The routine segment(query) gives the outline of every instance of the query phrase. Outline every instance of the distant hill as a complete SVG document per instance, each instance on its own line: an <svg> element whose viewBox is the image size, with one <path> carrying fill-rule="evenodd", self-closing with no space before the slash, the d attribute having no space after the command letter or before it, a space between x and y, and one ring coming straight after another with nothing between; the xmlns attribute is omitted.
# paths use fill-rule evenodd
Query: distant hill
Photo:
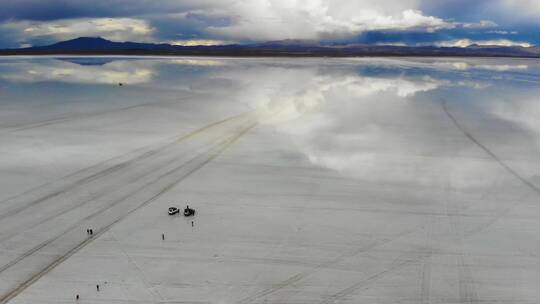
<svg viewBox="0 0 540 304"><path fill-rule="evenodd" d="M271 57L280 56L313 57L347 57L370 56L442 56L447 57L451 56L460 57L517 57L540 58L540 47L529 47L481 46L475 45L467 48L426 46L420 47L373 45L322 45L315 41L295 40L274 41L263 43L243 45L199 46L179 46L167 44L140 43L134 42L116 42L97 37L82 37L45 46L0 50L0 55L134 55L221 56L266 56Z"/></svg>
<svg viewBox="0 0 540 304"><path fill-rule="evenodd" d="M118 50L151 50L170 49L174 49L174 45L166 44L138 43L134 42L115 42L98 37L81 37L74 39L60 42L46 46L27 48L23 50L36 50L59 51L95 51Z"/></svg>

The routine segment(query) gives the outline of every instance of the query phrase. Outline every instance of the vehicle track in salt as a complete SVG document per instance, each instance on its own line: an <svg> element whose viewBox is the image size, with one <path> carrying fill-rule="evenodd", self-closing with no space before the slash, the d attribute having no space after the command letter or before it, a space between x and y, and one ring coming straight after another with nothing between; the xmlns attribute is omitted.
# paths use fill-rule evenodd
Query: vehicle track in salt
<svg viewBox="0 0 540 304"><path fill-rule="evenodd" d="M5 270L27 257L33 254L64 235L81 225L77 222L63 230L60 234L41 243L26 252L17 258L6 264L0 267L0 274ZM85 204L105 195L109 194L111 189L109 188L98 196L82 202L67 209L63 209L60 213L55 214L36 223L32 223L32 226L38 226ZM129 198L135 194L133 193L127 193L126 195L115 200L96 211L79 220L82 221L86 221L106 211L115 205ZM149 185L158 181L162 178L172 173L185 166L183 162L182 165L174 167L163 175L159 176L143 186L142 189ZM0 237L0 242L4 241L12 237L12 235ZM131 182L143 178L140 176L128 182ZM114 185L112 188L116 187L118 185Z"/></svg>
<svg viewBox="0 0 540 304"><path fill-rule="evenodd" d="M437 254L431 247L424 253L411 256L411 253L406 252L396 258L392 265L371 275L367 278L335 293L329 296L320 303L329 304L337 301L398 270L413 264L420 262ZM499 164L502 168L513 176L535 193L540 195L540 188L522 176L498 157L498 156L477 139L463 127L447 108L445 99L443 100L442 107L445 113L452 122L463 135L487 154L492 159ZM332 264L338 262L351 254L340 257L335 260L319 265L313 268L297 274L271 287L258 292L248 297L242 299L235 303L242 304L252 303L257 300L277 292L291 285L300 281L321 269L327 264ZM476 303L480 301L474 287L471 271L466 263L464 254L461 250L457 255L458 262L460 269L460 299L461 303ZM429 290L426 286L421 287L420 301L429 301ZM463 238L472 236L482 231L481 227L468 232L462 236ZM398 236L381 243L380 245L391 242L400 238L402 236ZM446 214L447 218L454 218L456 213L452 213L448 210ZM487 225L491 225L494 219L489 219ZM423 277L427 281L422 284L427 284L430 277ZM380 246L376 245L365 252ZM485 223L480 225L482 227L487 226ZM501 218L499 213L496 218ZM361 249L357 254L362 253ZM432 270L426 269L429 273ZM452 229L456 229L455 225Z"/></svg>
<svg viewBox="0 0 540 304"><path fill-rule="evenodd" d="M217 127L225 123L245 117L248 113L244 113L209 125L182 136L178 137L167 143L158 147L147 146L110 159L68 175L55 183L66 183L57 189L49 190L50 183L35 188L20 194L4 200L0 202L0 206L11 204L17 207L4 211L0 211L0 220L9 217L26 210L28 208L33 207L50 199L55 198L67 192L86 185L90 182L118 171L138 162L142 161L155 155L181 142L197 135L212 128ZM42 195L35 199L29 200L23 196L31 195L42 189L47 190L47 193ZM144 153L134 157L109 166L111 162L113 163L123 158L144 151ZM19 199L23 202L13 201ZM97 168L97 172L91 172ZM81 177L77 176L84 175Z"/></svg>
<svg viewBox="0 0 540 304"><path fill-rule="evenodd" d="M127 180L121 180L115 183L111 183L106 187L99 189L99 193L97 195L93 195L80 201L76 202L72 205L66 208L58 208L57 212L40 219L36 217L37 221L30 223L26 222L19 225L28 226L38 226L72 211L86 204L100 199L118 190L118 188L122 188L122 184L131 184L137 182L153 172L167 167L172 164L172 159L171 162L163 161L156 165L149 168ZM16 226L8 230L4 229L0 235L0 243L1 243L25 231ZM122 167L121 169L125 169L127 167ZM13 216L13 214L5 216ZM107 175L114 173L110 172ZM66 190L63 194L68 192ZM2 268L0 266L0 273ZM118 169L113 172L115 172L120 169Z"/></svg>
<svg viewBox="0 0 540 304"><path fill-rule="evenodd" d="M276 284L266 289L264 289L254 294L237 301L234 303L241 304L245 304L252 303L261 298L268 296L304 279L322 269L328 268L348 258L350 258L362 253L368 252L374 249L397 240L416 231L416 229L403 232L385 239L372 242L369 244L353 251L342 254L335 258L320 264L316 266L296 274L283 281Z"/></svg>
<svg viewBox="0 0 540 304"><path fill-rule="evenodd" d="M35 258L41 251L45 252L48 247L54 248L55 242L57 246L62 246L60 240L65 239L68 241L72 234L79 233L79 228L82 232L84 227L90 219L96 221L100 220L105 222L96 232L95 236L71 242L67 251L48 263L38 271L18 283L12 288L3 292L0 298L0 303L6 303L30 285L94 239L109 229L115 224L134 212L147 205L171 189L180 182L192 174L212 160L257 124L256 120L251 119L234 128L224 139L222 138L205 151L189 160L163 173L146 184L134 193L128 193L109 204L104 206L93 213L78 221L73 225L68 227L61 233L47 240L26 252L1 268L0 275L8 275L19 265L23 265L25 260ZM107 223L107 216L114 212L110 211L118 205L130 205L130 199L142 191L147 191L151 194L157 192L143 201L135 204L132 208L127 208L128 212L120 213L118 217L109 218ZM217 123L202 129L207 129L211 127L219 127L219 123ZM165 185L160 185L169 179L173 179ZM152 187L159 187L153 191ZM246 116L243 114L236 117ZM136 202L138 198L133 198ZM204 132L200 130L195 132Z"/></svg>
<svg viewBox="0 0 540 304"><path fill-rule="evenodd" d="M178 101L178 99L171 99L157 102L146 102L138 104L101 111L86 113L67 113L62 116L57 117L34 122L20 123L22 124L6 125L0 126L0 135L8 134L43 127L77 120L84 119L121 112L132 110L134 109L162 105L167 104L171 104ZM184 99L190 99L193 96L189 96Z"/></svg>
<svg viewBox="0 0 540 304"><path fill-rule="evenodd" d="M494 152L481 142L461 124L453 114L449 110L447 106L447 101L443 99L441 104L444 112L452 122L457 129L461 131L462 134L482 150L501 166L505 170L526 186L531 190L540 196L540 186L535 185L535 184L523 176L514 169L503 160L497 156Z"/></svg>
<svg viewBox="0 0 540 304"><path fill-rule="evenodd" d="M508 173L513 176L536 194L540 194L540 188L521 175L501 159L492 151L462 126L456 118L448 109L444 99L441 104L444 112L460 132L474 144L477 146L504 169ZM461 245L461 249L457 254L457 261L459 269L459 303L477 303L481 302L475 289L472 273L465 260L465 254ZM332 295L327 299L320 303L328 304L333 303L357 291L370 283L406 266L420 261L432 256L436 253L432 251L424 256L418 256L418 258L408 259L389 268L375 274L369 278L348 287ZM450 220L451 229L454 234L459 236L460 244L464 239L464 237L469 237L483 230L481 229L470 231L465 235L457 235L457 224L454 216L450 216L453 212L448 209L447 216ZM492 219L487 222L492 225ZM453 207L448 204L447 207ZM484 227L485 223L480 225Z"/></svg>

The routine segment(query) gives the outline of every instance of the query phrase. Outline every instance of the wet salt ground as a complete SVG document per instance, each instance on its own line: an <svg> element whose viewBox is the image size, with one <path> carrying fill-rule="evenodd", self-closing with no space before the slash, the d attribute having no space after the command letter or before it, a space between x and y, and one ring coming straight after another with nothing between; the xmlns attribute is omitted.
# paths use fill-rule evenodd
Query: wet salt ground
<svg viewBox="0 0 540 304"><path fill-rule="evenodd" d="M138 61L129 65L150 70L153 78L129 88L156 101L185 93L155 95L165 86L172 90L177 85L196 93L193 102L150 106L69 120L2 135L2 167L19 173L20 178L14 182L7 170L1 170L2 189L13 194L145 144L155 145L173 135L184 133L251 108L257 108L260 122L205 163L209 149L245 126L241 121L214 128L174 146L175 150L138 162L107 177L101 177L89 184L94 194L100 194L111 181L122 180L167 164L188 162L191 151L198 151L202 165L174 172L176 178L191 173L148 204L122 219L16 295L11 303L70 303L78 292L85 303L166 302L207 303L398 303L470 303L475 302L534 303L538 302L538 223L538 126L534 116L540 111L536 98L538 71L536 62L525 60L330 60L216 60L209 62ZM23 253L26 245L55 235L54 229L25 239L24 221L19 235L1 242L2 265ZM72 200L85 201L85 187L69 190L66 196L39 204L45 215L70 205ZM46 267L48 256L60 255L71 243L64 241L34 256L32 267L19 262L21 269ZM190 219L167 216L166 211L171 204L181 206L187 202L198 210L192 228ZM8 96L16 95L11 86L43 86L43 79L5 80ZM63 62L21 60L15 63L48 71ZM95 86L59 78L46 86ZM19 154L21 147L35 147L36 143L57 148L42 156L40 148ZM2 98L2 105L19 109L18 115L34 114L20 104L12 105ZM144 192L121 204L135 206L144 201ZM120 61L101 66L97 71L121 70ZM60 228L65 222L55 217L42 224ZM4 232L15 224L8 217L0 220ZM168 78L165 85L160 77L177 73L182 80ZM15 278L1 273L3 286ZM112 90L113 83L101 83L100 90ZM94 209L96 202L89 199L84 208ZM131 98L120 99L119 104L134 104ZM7 212L14 206L4 203L0 212ZM123 208L107 211L121 217ZM20 217L30 223L35 219L31 214ZM67 65L80 73L86 67ZM214 86L200 90L201 82ZM134 191L125 186L118 193ZM86 215L75 208L75 216Z"/></svg>

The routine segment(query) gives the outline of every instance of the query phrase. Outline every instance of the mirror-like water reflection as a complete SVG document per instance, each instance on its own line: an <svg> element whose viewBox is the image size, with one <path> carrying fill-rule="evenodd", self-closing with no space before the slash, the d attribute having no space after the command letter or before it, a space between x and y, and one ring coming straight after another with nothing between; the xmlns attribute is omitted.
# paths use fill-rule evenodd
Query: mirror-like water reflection
<svg viewBox="0 0 540 304"><path fill-rule="evenodd" d="M537 296L539 255L537 214L540 189L540 64L537 60L444 58L278 59L89 57L35 58L0 58L0 216L21 203L34 202L39 193L57 180L67 191L41 199L39 217L19 213L0 221L0 258L11 262L13 250L23 253L45 239L61 240L46 249L62 255L77 238L79 219L110 201L132 207L141 201L155 204L143 212L135 213L115 230L126 249L113 257L140 261L135 272L150 279L126 284L119 268L132 262L95 266L113 286L129 286L130 290L151 286L161 292L162 302L185 301L219 303L285 302L292 303L360 303L368 301L422 303L533 303ZM202 230L192 223L187 229L153 207L164 208L180 199L199 204ZM95 167L104 169L82 179L82 186L69 186L70 178ZM92 256L101 256L102 245L86 256L84 265L98 265ZM59 275L45 282L65 291L65 278ZM0 294L14 279L1 274ZM73 221L76 228L57 236L57 230ZM177 177L164 191L150 187ZM140 157L131 156L148 147L159 148ZM74 262L62 274L79 274ZM36 275L25 264L20 277ZM102 214L120 214L129 208L119 208ZM47 267L49 252L37 267ZM155 203L145 197L157 191ZM159 176L154 182L146 183L145 178ZM178 268L189 274L178 276ZM82 276L99 277L85 272Z"/></svg>
<svg viewBox="0 0 540 304"><path fill-rule="evenodd" d="M65 57L61 58L8 58L0 60L0 125L5 129L35 125L44 122L102 113L161 102L171 102L189 96L197 101L189 109L195 117L205 110L229 108L230 112L252 109L269 112L278 111L266 124L271 124L282 133L293 138L298 150L313 164L361 178L398 182L423 181L428 184L449 178L439 172L452 172L456 182L468 186L489 183L492 172L477 163L468 163L468 157L482 157L483 152L471 148L444 111L443 104L463 123L463 128L471 131L503 157L515 162L532 179L538 179L535 162L540 131L540 105L537 100L540 78L540 64L535 60L458 59L253 59L180 58ZM144 129L146 120L142 119L136 123Z"/></svg>

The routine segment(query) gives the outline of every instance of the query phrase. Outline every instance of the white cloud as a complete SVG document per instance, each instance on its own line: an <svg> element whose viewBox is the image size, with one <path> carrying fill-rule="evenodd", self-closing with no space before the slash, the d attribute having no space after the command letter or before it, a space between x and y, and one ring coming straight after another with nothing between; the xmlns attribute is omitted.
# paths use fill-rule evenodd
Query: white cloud
<svg viewBox="0 0 540 304"><path fill-rule="evenodd" d="M480 70L485 70L502 72L509 71L522 70L526 70L530 67L526 64L496 64L488 63L484 64L468 62L457 61L447 62L442 62L439 61L432 64L438 68L455 70L462 71L467 71L475 69Z"/></svg>
<svg viewBox="0 0 540 304"><path fill-rule="evenodd" d="M221 40L203 39L190 39L186 40L175 40L167 42L173 45L186 46L202 46L223 45L230 44L233 42Z"/></svg>
<svg viewBox="0 0 540 304"><path fill-rule="evenodd" d="M516 31L497 30L493 30L486 32L492 34L507 35L515 35L519 33Z"/></svg>
<svg viewBox="0 0 540 304"><path fill-rule="evenodd" d="M464 23L463 22L462 27L470 29L479 29L496 27L498 25L494 22L489 20L481 20L480 22L474 23Z"/></svg>
<svg viewBox="0 0 540 304"><path fill-rule="evenodd" d="M530 47L533 45L528 42L518 41L514 41L506 39L490 40L476 40L464 39L455 40L445 41L436 42L435 45L442 47L467 47L472 45L487 46L513 46Z"/></svg>
<svg viewBox="0 0 540 304"><path fill-rule="evenodd" d="M61 40L71 39L83 36L98 36L113 40L122 41L130 40L139 41L151 41L154 30L147 21L138 19L128 18L85 18L83 19L71 19L45 22L17 21L6 22L0 25L0 28L4 28L18 31L24 39L40 37L52 37Z"/></svg>
<svg viewBox="0 0 540 304"><path fill-rule="evenodd" d="M344 38L354 36L366 31L380 30L397 31L415 31L432 32L443 29L461 28L474 29L484 29L498 26L492 21L486 20L470 23L462 23L424 14L422 10L422 0L354 0L241 0L237 1L213 0L197 1L189 0L176 2L168 1L162 5L172 7L170 12L148 14L143 17L123 18L84 18L42 22L18 21L8 21L0 25L0 29L7 28L17 31L21 38L19 44L28 43L31 38L45 37L63 40L83 36L98 36L117 41L136 41L159 42L153 35L157 32L146 19L157 21L166 17L173 25L175 20L183 24L196 25L197 38L176 39L171 37L164 40L180 45L211 45L220 44L224 41L238 41L242 40L261 41L289 39L307 39ZM182 34L183 29L180 25L176 34ZM174 32L176 29L167 29L166 32ZM208 20L221 20L216 23Z"/></svg>
<svg viewBox="0 0 540 304"><path fill-rule="evenodd" d="M220 60L207 59L193 58L181 58L177 59L173 59L169 61L170 63L174 64L190 66L198 66L217 67L224 66L226 65L226 61Z"/></svg>
<svg viewBox="0 0 540 304"><path fill-rule="evenodd" d="M338 0L334 1L316 0L293 1L283 0L255 0L251 1L238 1L229 8L228 16L233 16L232 24L225 26L216 26L208 28L211 33L235 39L268 40L291 39L315 39L330 36L348 36L371 30L408 30L433 31L445 28L454 28L455 24L433 16L427 16L417 9L419 6L418 1L402 1L398 4L394 1L382 0L377 2L364 0L356 1L348 1Z"/></svg>

